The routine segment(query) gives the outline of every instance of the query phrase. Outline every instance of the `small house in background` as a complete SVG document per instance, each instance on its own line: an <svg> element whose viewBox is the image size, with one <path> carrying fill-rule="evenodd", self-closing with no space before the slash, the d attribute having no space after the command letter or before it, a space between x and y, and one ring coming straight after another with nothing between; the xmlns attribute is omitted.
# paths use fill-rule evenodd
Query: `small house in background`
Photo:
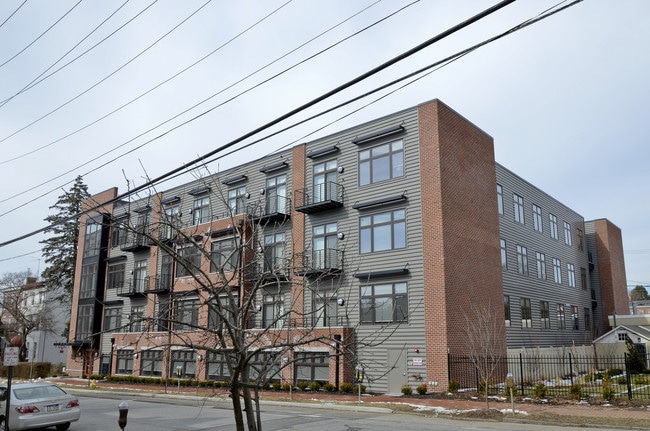
<svg viewBox="0 0 650 431"><path fill-rule="evenodd" d="M622 355L628 352L628 348L626 342L629 337L635 348L643 358L646 368L650 365L648 354L650 343L650 315L642 315L619 315L609 316L609 322L612 329L594 340L594 348L599 356Z"/></svg>

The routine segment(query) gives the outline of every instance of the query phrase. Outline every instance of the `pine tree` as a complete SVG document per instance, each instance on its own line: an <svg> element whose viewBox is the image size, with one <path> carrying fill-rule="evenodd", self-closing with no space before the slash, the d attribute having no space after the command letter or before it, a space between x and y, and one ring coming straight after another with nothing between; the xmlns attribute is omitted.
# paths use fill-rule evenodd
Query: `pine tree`
<svg viewBox="0 0 650 431"><path fill-rule="evenodd" d="M52 236L40 242L44 244L43 251L44 260L47 267L42 274L42 280L45 285L61 293L57 299L65 306L71 306L74 278L74 272L77 255L77 244L80 224L77 216L82 210L82 201L90 196L81 176L78 176L71 188L58 198L57 202L49 209L55 212L44 219L49 226L45 233Z"/></svg>

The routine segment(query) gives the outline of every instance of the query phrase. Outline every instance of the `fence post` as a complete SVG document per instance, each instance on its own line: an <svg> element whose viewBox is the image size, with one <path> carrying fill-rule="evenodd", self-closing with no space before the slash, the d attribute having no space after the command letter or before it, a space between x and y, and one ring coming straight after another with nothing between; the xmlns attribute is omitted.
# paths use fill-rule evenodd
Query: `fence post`
<svg viewBox="0 0 650 431"><path fill-rule="evenodd" d="M570 376L571 384L573 387L574 382L573 373L573 368L572 357L571 353L568 354L569 358Z"/></svg>
<svg viewBox="0 0 650 431"><path fill-rule="evenodd" d="M632 400L632 396L631 379L629 364L628 358L628 354L624 352L625 369L627 386L628 398L630 400Z"/></svg>
<svg viewBox="0 0 650 431"><path fill-rule="evenodd" d="M523 360L522 353L519 353L519 357L520 375L520 380L522 396L525 396L524 383L523 364Z"/></svg>
<svg viewBox="0 0 650 431"><path fill-rule="evenodd" d="M448 373L448 384L451 383L452 379L452 372L451 368L452 366L451 357L449 349L448 350L447 355Z"/></svg>

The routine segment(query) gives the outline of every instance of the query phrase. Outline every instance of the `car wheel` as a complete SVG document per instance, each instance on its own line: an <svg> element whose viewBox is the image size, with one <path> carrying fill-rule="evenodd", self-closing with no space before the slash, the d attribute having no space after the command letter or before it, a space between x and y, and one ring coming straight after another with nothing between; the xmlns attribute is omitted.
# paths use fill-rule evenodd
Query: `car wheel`
<svg viewBox="0 0 650 431"><path fill-rule="evenodd" d="M68 430L71 424L69 422L67 423L56 425L56 430L59 431L64 431ZM4 431L4 429L3 427L0 431Z"/></svg>

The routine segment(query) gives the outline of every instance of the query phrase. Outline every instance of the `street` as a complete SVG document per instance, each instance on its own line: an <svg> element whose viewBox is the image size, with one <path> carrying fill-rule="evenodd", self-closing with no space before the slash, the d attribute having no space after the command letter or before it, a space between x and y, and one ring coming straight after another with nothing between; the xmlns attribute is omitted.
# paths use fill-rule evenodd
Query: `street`
<svg viewBox="0 0 650 431"><path fill-rule="evenodd" d="M128 421L125 431L147 431L234 430L234 422L230 406L227 402L215 404L210 402L203 404L195 400L153 399L126 397L101 393L101 397L80 395L82 414L80 421L71 425L71 431L118 431L118 404L123 401L127 401L129 406ZM262 413L263 431L322 429L330 431L392 431L396 429L406 429L413 431L471 430L476 431L504 430L559 431L565 428L561 426L551 426L530 424L452 420L405 414L372 412L323 408L285 406L269 404L262 404Z"/></svg>

